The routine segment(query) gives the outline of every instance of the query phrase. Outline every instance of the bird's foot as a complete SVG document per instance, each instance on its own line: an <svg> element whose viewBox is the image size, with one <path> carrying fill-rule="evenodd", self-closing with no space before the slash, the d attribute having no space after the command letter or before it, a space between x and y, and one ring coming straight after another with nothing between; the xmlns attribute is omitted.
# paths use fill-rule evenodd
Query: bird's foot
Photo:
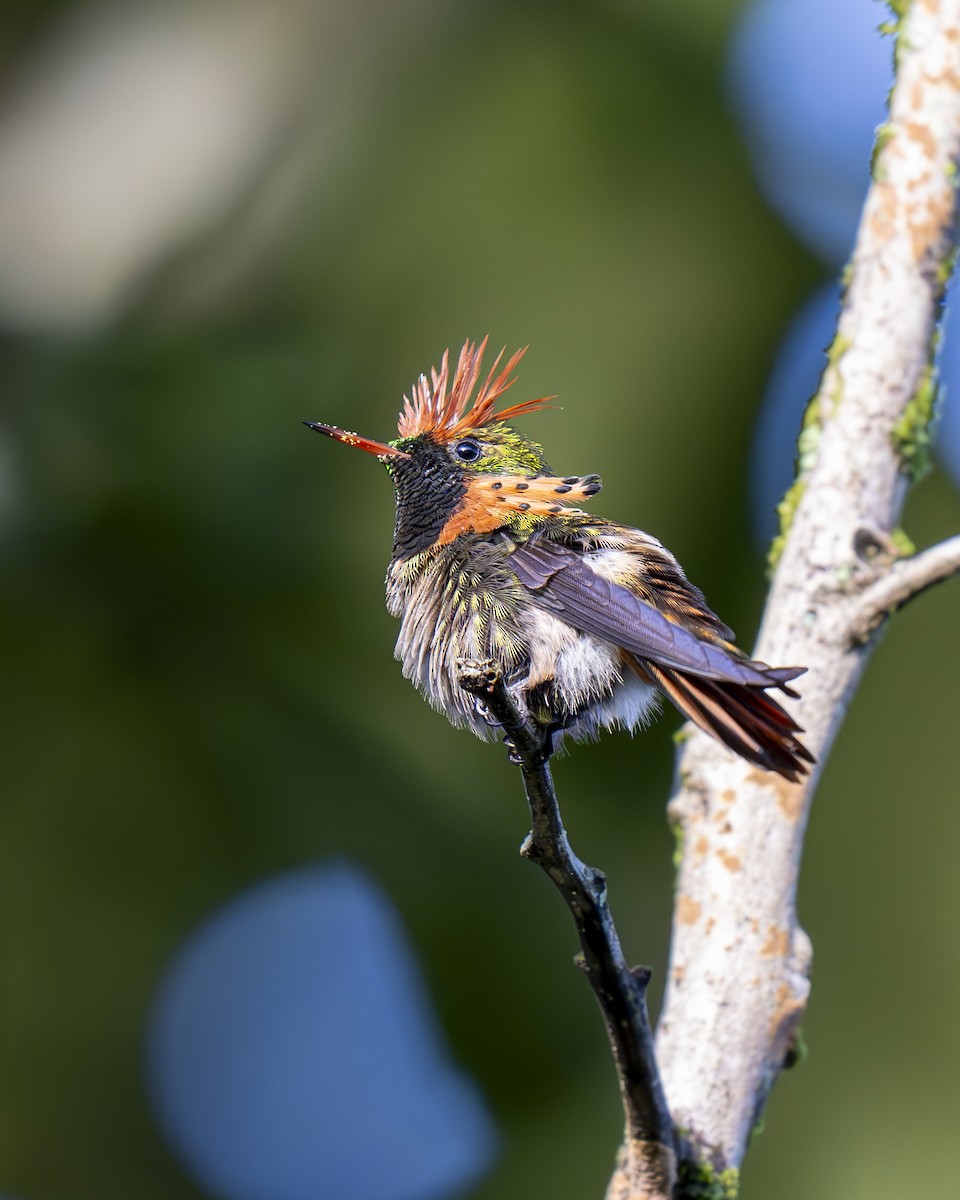
<svg viewBox="0 0 960 1200"><path fill-rule="evenodd" d="M560 749L560 739L572 722L572 717L554 720L542 730L545 745L544 756L544 761L548 760Z"/></svg>
<svg viewBox="0 0 960 1200"><path fill-rule="evenodd" d="M535 726L536 731L540 744L532 754L524 754L520 752L512 738L508 735L504 736L503 741L508 751L508 761L513 765L521 765L532 760L537 765L542 766L547 764L557 749L556 736L562 732L565 725L561 722L555 722L547 726Z"/></svg>
<svg viewBox="0 0 960 1200"><path fill-rule="evenodd" d="M486 703L482 700L475 697L473 701L474 711L478 718L491 728L502 728L502 723L494 717Z"/></svg>
<svg viewBox="0 0 960 1200"><path fill-rule="evenodd" d="M503 742L508 752L508 761L513 765L523 765L525 760L518 750L514 742L508 734L503 737Z"/></svg>

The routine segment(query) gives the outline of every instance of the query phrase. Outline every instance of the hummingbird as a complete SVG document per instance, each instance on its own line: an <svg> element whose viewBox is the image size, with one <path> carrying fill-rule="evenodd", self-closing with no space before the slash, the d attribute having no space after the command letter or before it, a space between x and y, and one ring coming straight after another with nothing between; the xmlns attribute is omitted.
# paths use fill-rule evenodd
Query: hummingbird
<svg viewBox="0 0 960 1200"><path fill-rule="evenodd" d="M498 401L516 381L513 373L527 349L517 350L504 364L502 349L476 393L488 341L465 341L451 379L448 354L403 397L396 439L385 444L322 422L304 422L310 429L376 456L391 476L396 492L396 524L386 582L387 609L401 622L395 653L404 674L453 723L489 740L497 730L481 704L458 685L457 664L464 659L493 660L521 713L557 745L562 738L591 739L604 729L644 727L665 695L685 717L745 760L796 782L815 760L797 736L802 730L769 691L798 696L788 683L804 672L804 667L774 667L751 659L734 644L734 633L710 610L701 591L688 581L677 559L652 534L593 515L581 507L602 489L598 474L554 476L541 445L515 430L513 421L550 404L551 395L497 409Z"/></svg>

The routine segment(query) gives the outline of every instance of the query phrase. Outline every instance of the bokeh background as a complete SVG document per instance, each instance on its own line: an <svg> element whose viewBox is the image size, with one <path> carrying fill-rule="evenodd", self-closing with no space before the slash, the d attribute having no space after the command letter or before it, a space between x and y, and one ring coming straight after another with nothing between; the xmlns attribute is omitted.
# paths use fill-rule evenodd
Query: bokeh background
<svg viewBox="0 0 960 1200"><path fill-rule="evenodd" d="M831 283L849 250L893 49L875 30L887 11L870 0L441 3L437 0L175 0L165 3L7 2L0 17L0 629L3 671L0 1191L17 1200L439 1200L601 1196L620 1131L616 1083L566 915L545 880L516 854L526 827L520 784L502 751L453 730L400 678L381 586L392 530L392 490L376 463L307 434L299 421L318 418L388 439L403 389L465 336L530 347L514 396L559 393L559 408L527 419L558 471L603 473L599 510L657 533L749 646L764 598L764 540L790 467L793 432L830 338ZM899 616L876 655L826 770L810 828L799 909L816 948L805 1061L779 1082L744 1171L743 1196L851 1200L951 1194L960 1093L957 718L958 585L946 584ZM605 870L627 955L665 974L674 846L664 818L677 720L668 714L647 734L579 748L555 769L567 824L579 853ZM921 546L960 529L959 446L946 406L942 463L910 498L905 529Z"/></svg>

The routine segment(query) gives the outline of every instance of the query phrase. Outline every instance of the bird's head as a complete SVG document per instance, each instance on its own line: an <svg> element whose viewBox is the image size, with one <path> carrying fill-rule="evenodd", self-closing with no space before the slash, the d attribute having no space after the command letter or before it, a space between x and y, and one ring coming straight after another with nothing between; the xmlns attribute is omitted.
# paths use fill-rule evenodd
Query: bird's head
<svg viewBox="0 0 960 1200"><path fill-rule="evenodd" d="M496 401L515 381L511 374L527 348L517 350L500 370L502 350L474 398L487 339L478 345L468 341L461 350L452 382L449 377L449 352L444 353L440 368L431 370L430 381L422 374L409 397L405 397L398 424L399 439L383 444L323 423L305 422L310 428L377 456L391 475L398 494L394 554L401 559L450 542L463 533L487 533L503 527L524 538L546 520L585 516L574 502L595 495L602 485L597 475L553 477L540 444L524 437L509 423L518 417L545 407L552 397L540 397L495 412Z"/></svg>

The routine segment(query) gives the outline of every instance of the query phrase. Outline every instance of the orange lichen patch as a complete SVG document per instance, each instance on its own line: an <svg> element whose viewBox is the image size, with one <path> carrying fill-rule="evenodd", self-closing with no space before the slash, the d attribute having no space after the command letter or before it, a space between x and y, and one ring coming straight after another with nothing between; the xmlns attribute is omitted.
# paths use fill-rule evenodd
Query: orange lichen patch
<svg viewBox="0 0 960 1200"><path fill-rule="evenodd" d="M718 858L726 869L732 873L739 872L742 868L742 863L739 857L723 848L719 848L716 853Z"/></svg>
<svg viewBox="0 0 960 1200"><path fill-rule="evenodd" d="M948 212L948 206L944 204L939 206L939 211L933 211L934 206L931 202L930 209L930 215L926 220L912 222L910 228L912 249L917 261L922 262L937 242L943 235L943 229L947 222Z"/></svg>
<svg viewBox="0 0 960 1200"><path fill-rule="evenodd" d="M799 819L803 812L806 794L805 782L791 783L781 777L759 769L752 769L746 777L747 782L773 791L778 807L786 818L791 821Z"/></svg>
<svg viewBox="0 0 960 1200"><path fill-rule="evenodd" d="M701 857L705 856L709 850L709 844L708 840L705 836L701 836L694 845L693 850L694 855Z"/></svg>
<svg viewBox="0 0 960 1200"><path fill-rule="evenodd" d="M789 947L789 935L787 930L771 923L768 927L767 937L760 951L761 957L769 958L774 957L783 957L787 954Z"/></svg>
<svg viewBox="0 0 960 1200"><path fill-rule="evenodd" d="M736 794L733 788L726 788L721 794L721 801L724 803L729 805L733 803L736 798Z"/></svg>
<svg viewBox="0 0 960 1200"><path fill-rule="evenodd" d="M676 908L677 920L682 924L694 924L699 920L701 913L701 907L700 903L685 895L681 895L678 899Z"/></svg>
<svg viewBox="0 0 960 1200"><path fill-rule="evenodd" d="M805 1008L805 1003L794 996L787 984L781 984L777 990L775 1010L771 1018L769 1029L771 1040L776 1044L781 1044L785 1047L796 1025Z"/></svg>
<svg viewBox="0 0 960 1200"><path fill-rule="evenodd" d="M432 368L430 381L422 374L409 397L405 396L398 422L398 430L402 438L431 433L437 441L456 439L465 430L497 421L507 421L544 407L552 397L542 397L514 405L498 413L494 412L496 401L515 381L511 374L525 353L526 347L517 350L497 375L505 350L501 350L472 404L471 396L480 374L487 341L485 337L479 346L467 339L461 350L452 383L449 378L449 350L444 351L440 369Z"/></svg>
<svg viewBox="0 0 960 1200"><path fill-rule="evenodd" d="M705 924L704 933L707 937L711 934L716 924L716 918L710 917Z"/></svg>
<svg viewBox="0 0 960 1200"><path fill-rule="evenodd" d="M870 207L869 225L875 239L880 242L886 242L893 237L896 226L895 218L897 203L896 192L887 180L879 179L874 181L872 191L876 201Z"/></svg>
<svg viewBox="0 0 960 1200"><path fill-rule="evenodd" d="M732 833L733 828L731 823L725 819L727 814L723 812L713 819L718 820L723 820L723 822L720 826L718 832L722 835L727 835Z"/></svg>
<svg viewBox="0 0 960 1200"><path fill-rule="evenodd" d="M909 137L920 145L928 157L933 157L937 149L936 141L928 126L916 122L905 122L903 126L904 131Z"/></svg>
<svg viewBox="0 0 960 1200"><path fill-rule="evenodd" d="M791 784L784 780L778 780L778 785L776 789L776 795L778 806L786 817L791 821L795 821L801 816L804 806L805 790L802 785ZM785 784L780 788L779 783Z"/></svg>
<svg viewBox="0 0 960 1200"><path fill-rule="evenodd" d="M949 65L945 65L943 70L937 72L929 71L924 77L925 82L930 86L945 85L954 90L960 90L960 74ZM955 30L949 32L949 40L957 40L958 36Z"/></svg>

